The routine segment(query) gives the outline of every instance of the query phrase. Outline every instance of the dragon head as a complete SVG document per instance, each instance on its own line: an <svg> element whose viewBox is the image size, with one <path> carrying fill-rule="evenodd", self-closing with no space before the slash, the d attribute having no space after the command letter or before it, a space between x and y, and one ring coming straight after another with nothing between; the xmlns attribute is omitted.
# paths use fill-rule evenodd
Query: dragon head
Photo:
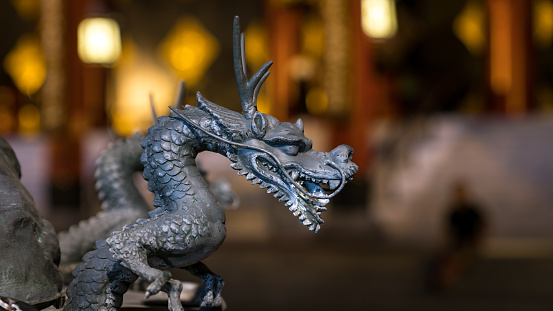
<svg viewBox="0 0 553 311"><path fill-rule="evenodd" d="M323 222L320 213L326 210L325 206L333 196L337 194L352 177L359 168L351 161L354 149L343 144L329 152L317 152L312 149L312 141L304 135L303 123L300 118L295 124L278 121L275 117L257 111L257 95L261 86L269 74L270 61L263 65L248 81L246 74L244 47L244 35L240 33L239 19L235 16L233 34L234 69L243 112L242 114L232 111L210 102L198 93L197 97L198 107L205 114L197 114L195 109L189 106L185 107L185 115L188 109L190 115L197 115L195 122L173 108L173 115L207 135L214 144L221 146L214 149L226 150L227 157L233 162L232 167L254 184L258 184L281 201L312 231L317 232Z"/></svg>
<svg viewBox="0 0 553 311"><path fill-rule="evenodd" d="M329 152L318 152L312 149L312 141L303 135L303 125L300 118L295 124L284 122L280 122L273 116L257 113L251 121L252 131L259 134L242 143L250 148L242 148L237 151L237 160L232 166L254 184L258 184L262 188L267 188L267 193L273 193L276 198L285 203L302 224L308 226L309 230L316 232L320 229L320 225L323 221L319 214L325 210L330 198L338 193L357 170L357 166L351 161L353 149L347 145L342 145Z"/></svg>

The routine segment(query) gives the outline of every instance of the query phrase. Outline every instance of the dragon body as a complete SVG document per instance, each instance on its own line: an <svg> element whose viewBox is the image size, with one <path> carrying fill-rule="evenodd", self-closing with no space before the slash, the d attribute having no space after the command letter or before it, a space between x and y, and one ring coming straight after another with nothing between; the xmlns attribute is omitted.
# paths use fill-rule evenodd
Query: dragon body
<svg viewBox="0 0 553 311"><path fill-rule="evenodd" d="M137 134L126 138L118 139L105 149L97 160L95 174L96 182L95 186L102 204L102 210L97 214L72 226L66 231L58 234L61 252L61 258L60 269L68 284L72 278L71 273L77 264L81 262L83 255L94 249L96 241L108 238L113 231L120 230L123 226L135 223L138 219L147 218L151 207L143 198L133 181L133 175L138 172L142 172L144 167L140 160L143 150L141 145L144 135ZM219 179L209 183L210 190L225 209L233 208L239 203L235 193L231 190L228 181L224 179ZM200 168L200 172L205 176L206 172Z"/></svg>
<svg viewBox="0 0 553 311"><path fill-rule="evenodd" d="M210 102L198 93L196 106L185 106L183 110L172 109L171 115L160 117L157 124L151 127L142 143L144 150L141 159L144 169L143 175L155 196L153 202L155 209L149 213L149 217L112 233L106 240L97 242L97 249L84 255L82 263L74 271L74 278L67 291L68 301L64 310L116 310L121 306L122 296L129 286L138 276L149 282L146 297L162 290L169 295L169 310L182 310L179 297L182 286L178 280L172 279L168 268L182 268L201 278L205 288L200 310L207 310L221 305L220 293L223 283L222 278L214 274L201 262L220 246L226 235L224 210L209 189L194 159L200 151L218 152L230 159L232 167L254 184L266 189L287 206L310 230L317 232L323 222L320 216L329 200L338 192L357 170L357 166L351 161L353 150L348 146L340 146L329 152L312 151L312 141L304 136L302 120L295 123L281 122L270 115L258 112L256 101L259 88L269 74L270 61L264 65L250 80L246 78L243 49L243 37L240 33L238 17L234 19L234 52L235 72L243 113L232 111Z"/></svg>

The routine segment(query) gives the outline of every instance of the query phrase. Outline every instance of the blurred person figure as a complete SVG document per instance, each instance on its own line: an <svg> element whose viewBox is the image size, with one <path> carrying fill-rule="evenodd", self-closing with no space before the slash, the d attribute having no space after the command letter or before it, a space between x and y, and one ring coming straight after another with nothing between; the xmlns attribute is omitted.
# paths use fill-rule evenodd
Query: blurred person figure
<svg viewBox="0 0 553 311"><path fill-rule="evenodd" d="M447 226L448 230L450 247L454 250L466 250L475 251L481 240L484 227L484 221L480 206L470 200L467 185L462 181L455 184L453 188L450 209Z"/></svg>
<svg viewBox="0 0 553 311"><path fill-rule="evenodd" d="M434 259L430 269L429 282L429 290L436 292L444 290L455 283L473 261L481 244L485 227L485 220L480 206L476 203L471 201L467 185L463 180L453 184L446 222L446 239L445 246L436 259Z"/></svg>

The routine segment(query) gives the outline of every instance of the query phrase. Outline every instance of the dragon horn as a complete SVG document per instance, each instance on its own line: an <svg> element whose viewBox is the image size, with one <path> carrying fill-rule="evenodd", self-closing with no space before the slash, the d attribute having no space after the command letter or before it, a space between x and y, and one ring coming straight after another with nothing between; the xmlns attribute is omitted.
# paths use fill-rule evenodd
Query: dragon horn
<svg viewBox="0 0 553 311"><path fill-rule="evenodd" d="M248 119L251 119L257 110L257 99L260 88L270 73L268 70L273 62L269 61L266 63L248 80L246 73L245 52L245 41L244 34L240 32L240 25L239 18L237 15L234 19L233 32L233 57L235 77L237 84L240 99L244 116Z"/></svg>

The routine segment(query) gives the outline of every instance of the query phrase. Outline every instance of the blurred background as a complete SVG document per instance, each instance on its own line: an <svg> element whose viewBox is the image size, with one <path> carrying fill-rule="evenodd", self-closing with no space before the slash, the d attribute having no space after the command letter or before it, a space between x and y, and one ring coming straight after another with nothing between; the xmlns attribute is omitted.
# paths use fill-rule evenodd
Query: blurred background
<svg viewBox="0 0 553 311"><path fill-rule="evenodd" d="M165 115L176 96L179 79L186 81L187 92L183 103L194 105L197 90L219 105L241 111L232 66L232 19L239 14L246 37L246 61L252 74L268 59L275 62L259 96L259 110L291 123L301 117L317 151L328 151L340 144L352 145L360 169L355 178L330 204L320 233L313 235L278 201L234 173L225 157L201 153L200 160L210 179L227 178L240 197L240 208L227 212L228 236L224 246L206 263L227 280L223 294L231 310L369 310L549 310L553 309L553 60L553 0L221 0L0 0L0 132L12 144L22 165L22 180L33 196L41 213L60 231L99 212L100 204L94 189L94 161L110 141L138 132L145 133L152 122L149 94L153 97L158 115ZM460 202L471 202L478 215L468 248L454 244L456 226L450 210ZM455 184L464 187L462 199L455 195ZM137 187L144 187L138 175Z"/></svg>

